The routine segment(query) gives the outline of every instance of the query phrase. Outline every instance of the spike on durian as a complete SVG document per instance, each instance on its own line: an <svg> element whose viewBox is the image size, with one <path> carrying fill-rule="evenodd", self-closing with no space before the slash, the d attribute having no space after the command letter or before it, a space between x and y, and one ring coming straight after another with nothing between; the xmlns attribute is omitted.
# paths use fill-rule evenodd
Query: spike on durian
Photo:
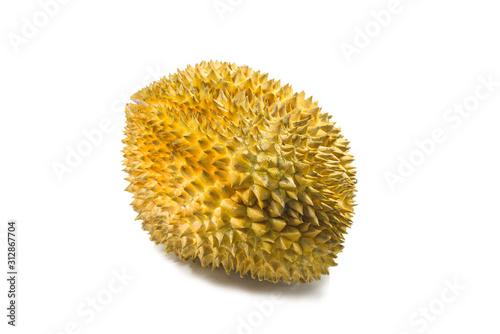
<svg viewBox="0 0 500 334"><path fill-rule="evenodd" d="M183 260L199 260L203 267L223 267L228 274L232 271L261 280L303 283L320 279L321 275L329 273L328 268L336 265L335 259L343 247L344 235L351 222L353 211L356 179L352 156L348 154L349 143L312 98L306 98L304 92L294 93L290 85L281 86L280 81L269 80L267 75L231 63L211 61L201 63L163 78L134 94L126 108L124 162L130 183L126 190L134 194L132 205L152 241L165 244L167 252L173 252Z"/></svg>

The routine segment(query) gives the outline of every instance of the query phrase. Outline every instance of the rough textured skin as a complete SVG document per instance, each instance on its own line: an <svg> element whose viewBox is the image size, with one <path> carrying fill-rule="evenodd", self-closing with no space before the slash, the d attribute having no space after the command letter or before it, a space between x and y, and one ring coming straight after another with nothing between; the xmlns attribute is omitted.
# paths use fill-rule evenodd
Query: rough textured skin
<svg viewBox="0 0 500 334"><path fill-rule="evenodd" d="M173 252L183 260L200 260L202 266L223 266L228 274L233 269L242 276L248 273L261 280L303 283L321 279L321 274L328 274L328 267L337 265L334 260L343 247L344 235L351 222L356 179L348 144L328 115L303 93L294 93L289 85L285 86L246 66L211 61L198 64L153 83L132 96L134 102L126 106L127 123L124 141L125 171L129 173L127 190L134 194L132 205L154 242L165 244L167 252Z"/></svg>

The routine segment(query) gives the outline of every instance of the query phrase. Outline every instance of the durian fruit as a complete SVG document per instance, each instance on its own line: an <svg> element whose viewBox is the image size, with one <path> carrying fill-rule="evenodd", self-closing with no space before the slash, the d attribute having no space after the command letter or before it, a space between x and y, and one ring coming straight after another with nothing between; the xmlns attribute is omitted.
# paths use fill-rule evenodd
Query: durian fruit
<svg viewBox="0 0 500 334"><path fill-rule="evenodd" d="M328 274L328 267L337 265L334 260L343 247L344 235L351 224L356 179L348 144L330 118L310 97L306 99L304 93L294 93L290 85L281 86L280 81L269 80L267 74L231 63L211 61L201 63L165 77L134 94L126 108L124 163L130 185L126 188L135 196L132 205L142 223L143 229L149 232L152 240L166 245L166 252L173 252L183 260L199 260L202 266L223 267L228 274L233 270L243 276L249 273L253 279L302 283L320 279L322 274Z"/></svg>

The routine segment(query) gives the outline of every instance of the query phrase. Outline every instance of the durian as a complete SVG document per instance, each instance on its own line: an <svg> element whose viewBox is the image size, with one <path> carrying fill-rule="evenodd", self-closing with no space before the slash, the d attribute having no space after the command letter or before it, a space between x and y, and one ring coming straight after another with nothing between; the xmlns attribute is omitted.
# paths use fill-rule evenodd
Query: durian
<svg viewBox="0 0 500 334"><path fill-rule="evenodd" d="M173 252L183 260L199 260L202 266L223 267L228 274L233 270L243 276L249 273L253 279L302 283L320 279L322 274L329 274L328 267L336 265L335 259L343 247L344 235L351 224L356 180L348 141L340 134L340 130L310 97L306 99L304 92L294 93L290 85L281 86L280 81L269 80L268 75L233 63L211 61L201 63L165 77L134 94L126 108L124 163L130 185L126 188L134 195L132 206L154 242L164 244L167 252Z"/></svg>

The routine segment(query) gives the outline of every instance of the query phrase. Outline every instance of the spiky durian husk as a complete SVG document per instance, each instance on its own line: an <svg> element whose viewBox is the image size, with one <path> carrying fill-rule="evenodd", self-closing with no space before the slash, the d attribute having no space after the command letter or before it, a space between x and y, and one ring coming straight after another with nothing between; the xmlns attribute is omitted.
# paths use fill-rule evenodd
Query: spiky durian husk
<svg viewBox="0 0 500 334"><path fill-rule="evenodd" d="M280 81L268 80L268 76L245 66L211 61L198 64L151 84L130 97L135 102L126 106L125 170L129 173L127 190L134 194L133 207L154 242L165 244L167 252L173 252L184 260L200 260L202 266L224 267L227 273L234 270L243 276L249 272L253 279L302 283L320 279L322 274L328 274L328 267L337 265L334 260L343 247L344 235L351 222L356 179L347 141L312 98L305 99L305 93L294 93L289 85L281 86Z"/></svg>

